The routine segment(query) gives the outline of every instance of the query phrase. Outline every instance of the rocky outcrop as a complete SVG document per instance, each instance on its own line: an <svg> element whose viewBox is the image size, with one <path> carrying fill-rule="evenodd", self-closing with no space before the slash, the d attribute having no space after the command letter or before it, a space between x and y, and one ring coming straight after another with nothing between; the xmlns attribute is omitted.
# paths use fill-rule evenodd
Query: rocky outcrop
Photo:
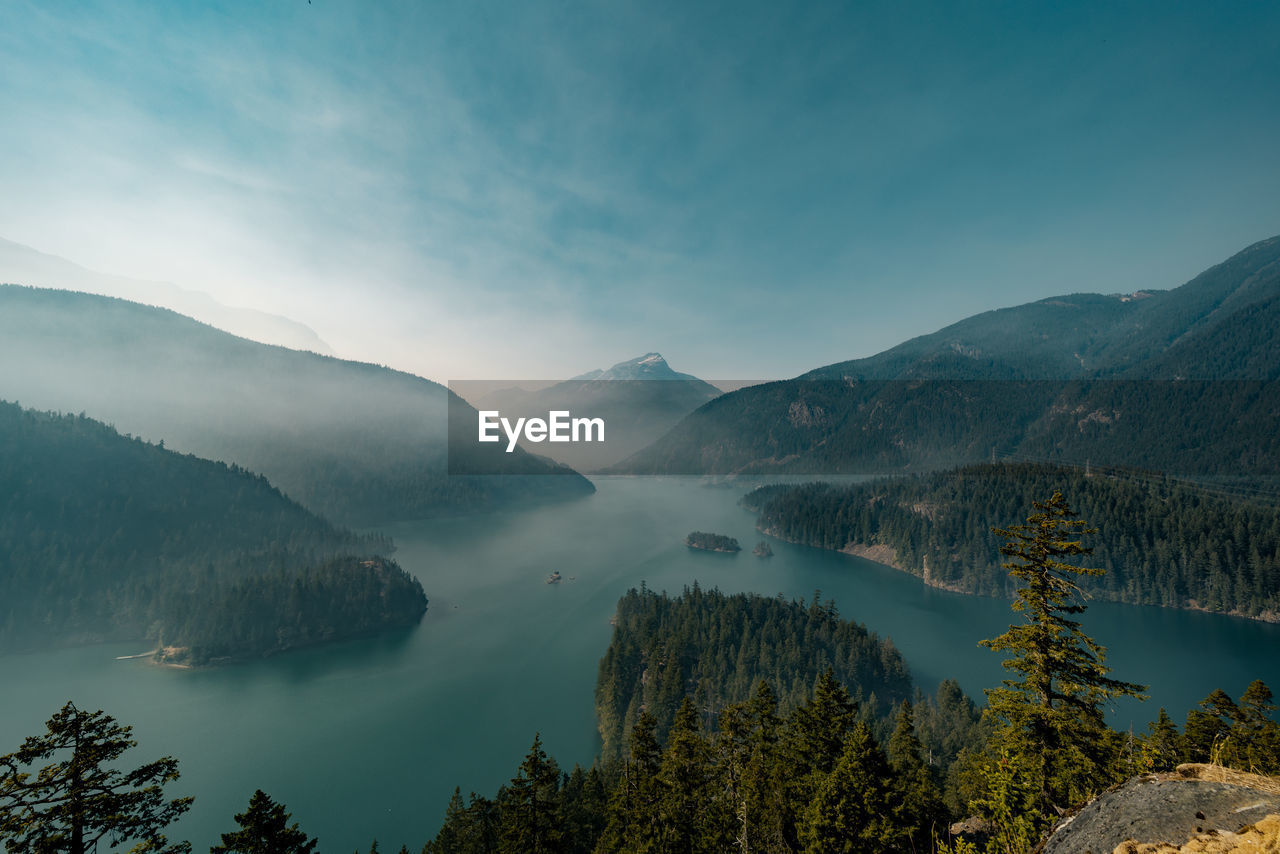
<svg viewBox="0 0 1280 854"><path fill-rule="evenodd" d="M1114 854L1273 854L1280 851L1280 815L1271 815L1254 825L1250 825L1238 833L1226 832L1216 832L1198 835L1182 846L1174 846L1166 844L1142 844L1134 842L1125 842L1116 848Z"/></svg>
<svg viewBox="0 0 1280 854"><path fill-rule="evenodd" d="M1268 817L1280 814L1280 780L1236 771L1213 765L1181 765L1176 772L1140 776L1107 792L1059 822L1038 850L1044 854L1148 854L1184 851L1273 851L1275 847L1235 848L1247 831L1254 840L1269 832ZM1220 847L1198 847L1211 840Z"/></svg>

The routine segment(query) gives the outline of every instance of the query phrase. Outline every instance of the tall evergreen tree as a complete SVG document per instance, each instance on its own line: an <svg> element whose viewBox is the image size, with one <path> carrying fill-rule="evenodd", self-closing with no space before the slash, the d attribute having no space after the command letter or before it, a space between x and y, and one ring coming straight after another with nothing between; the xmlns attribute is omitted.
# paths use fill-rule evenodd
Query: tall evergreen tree
<svg viewBox="0 0 1280 854"><path fill-rule="evenodd" d="M658 775L661 786L660 813L663 831L660 850L669 854L690 854L723 850L714 832L715 819L710 790L710 750L700 731L697 711L692 701L686 696L676 714Z"/></svg>
<svg viewBox="0 0 1280 854"><path fill-rule="evenodd" d="M600 771L594 767L587 771L576 765L561 789L561 811L564 833L564 849L567 854L589 854L594 848L603 828L605 816L606 797L604 781Z"/></svg>
<svg viewBox="0 0 1280 854"><path fill-rule="evenodd" d="M834 678L833 671L829 669L816 679L811 700L796 709L790 717L786 734L787 750L783 759L785 792L782 822L788 846L795 850L802 846L796 832L802 821L802 811L814 796L818 788L842 757L847 739L856 721L857 707L845 687Z"/></svg>
<svg viewBox="0 0 1280 854"><path fill-rule="evenodd" d="M1156 721L1151 722L1148 726L1149 732L1143 742L1141 754L1144 770L1153 772L1173 770L1185 755L1186 746L1183 738L1164 708L1161 708Z"/></svg>
<svg viewBox="0 0 1280 854"><path fill-rule="evenodd" d="M883 854L887 852L911 851L908 830L896 821L892 774L888 761L865 723L859 721L854 727L840 758L831 772L824 776L805 812L800 834L806 854Z"/></svg>
<svg viewBox="0 0 1280 854"><path fill-rule="evenodd" d="M794 753L794 760L802 775L829 773L843 754L845 741L856 719L857 705L850 697L846 688L834 678L834 672L829 668L816 679L811 701L799 708L792 717Z"/></svg>
<svg viewBox="0 0 1280 854"><path fill-rule="evenodd" d="M500 804L502 846L507 850L525 852L529 854L549 854L560 851L562 837L559 810L559 796L560 772L554 760L549 759L542 746L540 735L535 735L534 741L516 776L511 781Z"/></svg>
<svg viewBox="0 0 1280 854"><path fill-rule="evenodd" d="M645 710L640 714L631 730L629 753L624 765L622 775L610 796L606 823L599 850L603 852L626 852L630 854L643 854L657 850L661 834L658 772L662 761L661 749L656 738L657 719Z"/></svg>
<svg viewBox="0 0 1280 854"><path fill-rule="evenodd" d="M135 744L130 730L102 711L84 712L69 702L46 722L46 734L28 737L17 751L0 757L0 837L10 854L45 854L49 852L86 853L107 837L116 842L138 840L135 850L163 854L184 854L191 850L188 842L169 844L161 831L190 808L193 798L166 799L162 788L178 778L177 760L167 756L127 771L119 769L117 760ZM49 761L34 772L22 770Z"/></svg>
<svg viewBox="0 0 1280 854"><path fill-rule="evenodd" d="M721 720L722 741L731 739L735 762L740 763L736 780L726 781L723 785L729 800L730 821L733 828L732 850L745 852L780 851L785 837L783 822L787 812L784 781L780 761L780 723L776 696L767 682L761 680L751 700L737 709L736 726L728 721L729 709ZM722 748L718 753L723 757L726 751Z"/></svg>
<svg viewBox="0 0 1280 854"><path fill-rule="evenodd" d="M1237 707L1240 717L1238 726L1242 737L1245 767L1259 773L1275 775L1280 772L1280 726L1272 716L1277 707L1273 701L1273 694L1267 685L1260 680L1256 680L1248 686Z"/></svg>
<svg viewBox="0 0 1280 854"><path fill-rule="evenodd" d="M307 834L301 830L296 822L289 824L291 816L282 804L276 802L259 788L250 799L248 808L244 813L236 814L235 819L242 829L233 832L221 834L221 844L211 847L210 854L312 854L317 844L316 838L308 839Z"/></svg>
<svg viewBox="0 0 1280 854"><path fill-rule="evenodd" d="M1194 762L1213 762L1225 764L1235 764L1235 745L1231 743L1232 731L1240 716L1239 710L1230 696L1220 689L1216 689L1199 704L1200 708L1188 710L1184 732L1188 758Z"/></svg>
<svg viewBox="0 0 1280 854"><path fill-rule="evenodd" d="M899 822L906 828L914 850L927 850L930 846L934 827L946 823L946 813L940 794L922 757L923 747L915 731L913 705L905 700L900 707L894 730L888 744L888 757L897 793L897 814Z"/></svg>
<svg viewBox="0 0 1280 854"><path fill-rule="evenodd" d="M1145 686L1109 678L1104 648L1086 634L1074 616L1085 611L1075 577L1103 574L1103 570L1073 565L1061 559L1090 555L1091 551L1077 537L1095 532L1077 517L1060 492L1054 492L1047 502L1034 502L1035 512L1022 524L993 531L1005 540L999 551L1010 560L1002 564L1020 585L1012 608L1024 618L999 637L981 642L983 646L1012 656L1003 663L1016 677L1004 680L1003 687L987 690L988 712L1000 722L995 738L1025 760L1017 764L1028 769L1039 792L1040 809L1048 814L1054 805L1064 806L1084 797L1095 786L1110 763L1105 753L1108 742L1102 708L1104 701L1123 696L1142 697Z"/></svg>

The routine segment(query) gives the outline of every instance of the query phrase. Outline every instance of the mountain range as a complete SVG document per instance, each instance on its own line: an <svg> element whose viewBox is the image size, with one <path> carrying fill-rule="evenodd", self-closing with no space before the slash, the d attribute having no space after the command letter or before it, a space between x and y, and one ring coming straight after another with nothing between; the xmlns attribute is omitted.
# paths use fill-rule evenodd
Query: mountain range
<svg viewBox="0 0 1280 854"><path fill-rule="evenodd" d="M789 380L749 387L718 397L689 415L658 441L611 468L612 473L699 474L786 472L823 474L917 471L986 460L995 457L1136 466L1188 474L1233 478L1280 474L1280 432L1275 428L1280 399L1275 381L1280 372L1280 236L1254 244L1175 289L1112 295L1074 294L980 314L870 357L829 365Z"/></svg>
<svg viewBox="0 0 1280 854"><path fill-rule="evenodd" d="M396 520L476 510L518 502L567 498L592 493L591 482L558 464L520 451L506 455L496 448L476 450L491 477L449 477L446 446L450 412L475 414L442 386L413 375L381 367L249 341L167 310L98 295L8 285L0 287L0 398L41 410L83 413L127 433L205 458L233 463L263 475L302 505L341 524L364 526Z"/></svg>
<svg viewBox="0 0 1280 854"><path fill-rule="evenodd" d="M141 280L94 271L57 256L41 252L27 246L0 238L0 281L119 297L127 300L169 309L249 340L329 355L333 352L312 328L289 318L251 309L229 306L204 293L166 282Z"/></svg>

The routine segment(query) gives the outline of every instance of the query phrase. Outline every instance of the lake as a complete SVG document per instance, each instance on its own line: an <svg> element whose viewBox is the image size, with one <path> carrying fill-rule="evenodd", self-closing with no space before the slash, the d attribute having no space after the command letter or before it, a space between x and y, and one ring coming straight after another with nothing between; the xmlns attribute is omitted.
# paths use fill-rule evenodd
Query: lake
<svg viewBox="0 0 1280 854"><path fill-rule="evenodd" d="M735 503L746 489L689 478L596 478L598 494L573 503L517 513L401 524L384 528L398 543L397 561L421 580L431 604L420 626L396 635L297 652L266 661L209 670L174 670L114 657L143 651L143 645L106 645L0 657L0 753L11 751L69 698L85 709L102 709L134 728L133 765L167 754L179 758L182 777L171 793L196 795L195 806L169 836L190 839L196 852L208 850L258 787L285 804L323 851L366 850L375 836L382 851L417 850L437 830L454 786L489 796L515 772L537 731L561 765L589 764L598 749L592 698L598 660L608 644L616 601L631 586L676 592L696 580L706 587L810 599L816 590L836 602L841 614L893 639L926 692L950 675L975 697L1002 677L998 656L976 644L1003 631L1011 621L1008 602L926 589L918 579L855 557L770 540L775 557L756 559L754 518ZM1108 647L1115 677L1151 684L1149 703L1126 703L1111 714L1116 727L1141 731L1163 704L1176 720L1215 687L1237 697L1254 677L1280 690L1280 626L1191 612L1094 603L1083 617L1085 630ZM736 557L690 550L681 541L694 529L731 535L745 547ZM561 584L545 583L552 570L563 574Z"/></svg>

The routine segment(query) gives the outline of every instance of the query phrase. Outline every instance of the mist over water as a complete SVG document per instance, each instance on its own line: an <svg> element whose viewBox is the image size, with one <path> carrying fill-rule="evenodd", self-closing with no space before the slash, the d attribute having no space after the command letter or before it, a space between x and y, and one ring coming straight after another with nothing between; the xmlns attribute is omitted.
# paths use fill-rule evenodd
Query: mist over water
<svg viewBox="0 0 1280 854"><path fill-rule="evenodd" d="M396 635L296 652L266 661L209 670L170 670L114 657L144 651L144 645L89 647L0 657L0 753L12 750L69 698L85 709L101 708L135 729L134 763L170 753L179 759L182 776L173 794L195 794L195 808L171 833L203 851L232 826L256 787L284 802L324 851L365 850L375 836L382 850L418 849L437 829L454 786L489 796L513 774L537 731L561 765L589 764L599 747L592 706L597 666L612 633L609 621L619 597L631 586L678 592L687 584L808 599L819 589L848 617L894 639L925 692L952 676L973 696L1002 677L998 656L976 645L1010 624L1008 602L929 589L913 577L854 557L772 541L773 559L754 558L754 517L736 505L746 488L693 478L598 478L595 496L525 512L397 524L383 528L399 545L394 558L420 579L431 601L421 626ZM1175 720L1217 686L1237 697L1253 677L1280 688L1280 627L1205 614L1094 602L1084 617L1085 630L1107 646L1116 677L1151 684L1151 701L1124 705L1112 715L1117 728L1142 730L1164 705ZM681 541L693 529L737 537L745 551L734 556L688 550ZM562 573L560 584L545 583L553 570Z"/></svg>

